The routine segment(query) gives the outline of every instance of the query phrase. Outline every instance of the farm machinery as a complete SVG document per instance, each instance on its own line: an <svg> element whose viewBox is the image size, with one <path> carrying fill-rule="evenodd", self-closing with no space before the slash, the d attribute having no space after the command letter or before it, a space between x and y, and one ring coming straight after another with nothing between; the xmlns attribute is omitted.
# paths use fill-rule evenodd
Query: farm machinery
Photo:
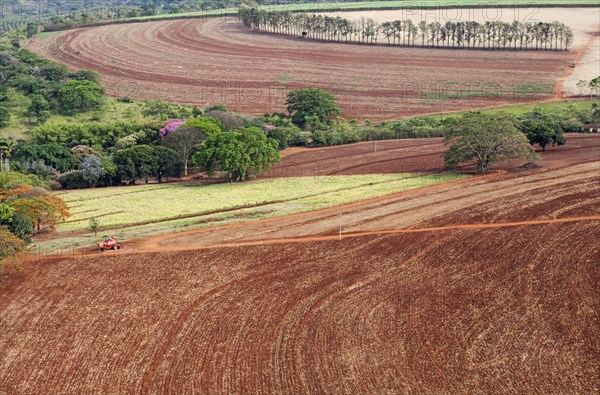
<svg viewBox="0 0 600 395"><path fill-rule="evenodd" d="M106 241L97 244L100 251L115 250L123 249L124 245L118 241L116 237L111 237L104 240Z"/></svg>

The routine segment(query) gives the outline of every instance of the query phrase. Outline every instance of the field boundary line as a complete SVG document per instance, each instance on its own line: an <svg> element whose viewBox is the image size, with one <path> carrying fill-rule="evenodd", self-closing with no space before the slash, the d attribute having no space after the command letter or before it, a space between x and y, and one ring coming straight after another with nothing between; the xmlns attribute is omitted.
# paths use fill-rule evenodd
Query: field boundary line
<svg viewBox="0 0 600 395"><path fill-rule="evenodd" d="M600 215L593 216L570 217L557 219L535 220L497 223L479 224L462 224L439 227L417 228L394 229L375 231L368 231L338 234L326 236L313 236L260 240L244 242L226 243L216 243L215 245L182 247L165 247L154 250L142 251L136 253L151 252L167 252L189 250L197 250L236 247L273 244L296 243L319 241L326 241L339 240L369 236L407 234L436 232L452 230L474 230L539 225L588 221L600 221Z"/></svg>

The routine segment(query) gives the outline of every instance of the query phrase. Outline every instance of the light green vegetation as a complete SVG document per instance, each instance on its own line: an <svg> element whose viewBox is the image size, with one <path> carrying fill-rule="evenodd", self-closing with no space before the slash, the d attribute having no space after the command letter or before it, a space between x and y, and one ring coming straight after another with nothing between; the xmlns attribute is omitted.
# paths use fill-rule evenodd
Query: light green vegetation
<svg viewBox="0 0 600 395"><path fill-rule="evenodd" d="M505 7L516 6L522 7L531 6L566 6L570 7L579 6L600 6L600 1L596 0L505 0L483 1L431 0L422 0L418 1L378 1L356 2L318 3L291 4L281 5L264 5L259 7L267 10L278 11L288 10L293 12L306 11L321 11L325 12L334 10L339 11L366 10L412 8L418 7L423 8L456 7L476 7L480 8L501 6ZM221 9L173 14L166 14L132 18L126 19L134 21L141 20L164 19L174 19L182 17L207 16L224 16L237 14L237 8L230 7Z"/></svg>
<svg viewBox="0 0 600 395"><path fill-rule="evenodd" d="M261 180L245 183L204 185L199 183L153 184L140 186L94 189L64 192L58 195L67 202L73 216L58 227L59 232L52 241L34 246L34 250L41 248L75 248L92 245L104 236L115 235L124 240L257 219L266 218L326 208L415 188L459 179L466 176L448 173L435 175L401 174L280 178ZM100 228L97 239L89 230L89 218L97 217Z"/></svg>
<svg viewBox="0 0 600 395"><path fill-rule="evenodd" d="M552 112L564 112L568 110L582 111L589 110L591 105L594 101L590 100L580 101L581 100L575 101L565 100L567 101L557 101L525 104L506 106L495 108L478 110L474 108L470 111L479 111L486 114L493 114L504 113L519 116L532 111L537 107L538 107L545 111ZM465 111L453 113L443 114L443 118L461 118Z"/></svg>
<svg viewBox="0 0 600 395"><path fill-rule="evenodd" d="M144 107L144 102L140 101L133 101L129 103L125 103L111 98L106 98L106 102L101 109L77 114L71 116L56 114L52 114L46 123L76 123L114 121L120 121L150 120L155 118L142 116L142 110ZM10 137L14 139L26 139L28 130L34 127L36 124L32 122L27 115L27 109L31 101L26 96L12 89L9 92L12 106L10 107L11 117L10 123L7 127L0 130L0 136Z"/></svg>

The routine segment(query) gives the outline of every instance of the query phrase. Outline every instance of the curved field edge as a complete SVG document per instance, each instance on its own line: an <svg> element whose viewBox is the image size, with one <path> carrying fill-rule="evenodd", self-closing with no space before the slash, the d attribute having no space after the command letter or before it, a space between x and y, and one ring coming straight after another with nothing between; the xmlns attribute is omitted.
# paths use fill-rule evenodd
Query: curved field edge
<svg viewBox="0 0 600 395"><path fill-rule="evenodd" d="M341 43L320 43L251 32L234 20L190 20L170 22L150 22L133 26L124 25L78 30L29 41L28 49L66 64L73 69L94 69L102 75L102 82L109 95L118 96L123 93L124 84L136 87L129 96L136 99L156 99L198 105L222 103L234 111L251 114L280 111L285 107L285 91L309 86L322 88L335 92L343 117L375 120L394 119L439 111L450 112L490 106L539 101L554 96L555 91L541 89L554 84L557 76L569 61L572 53L511 53L508 58L500 52L478 53L467 65L460 53L437 49L412 49L399 58L400 49L384 46L354 46ZM442 83L460 91L457 95L437 95ZM283 75L291 77L293 82L282 87L279 78ZM470 89L474 84L482 87L483 91ZM448 75L453 75L453 81L444 81ZM282 40L290 46L281 46ZM258 62L258 58L271 60Z"/></svg>
<svg viewBox="0 0 600 395"><path fill-rule="evenodd" d="M281 178L254 181L241 184L227 184L205 185L198 183L183 183L81 190L59 193L71 210L72 217L58 226L59 232L53 239L34 244L30 250L45 252L91 246L103 236L114 235L123 240L127 240L186 230L198 229L312 211L428 186L463 179L468 176L451 173L429 175L407 174L382 174L343 176L319 175L311 177ZM100 226L98 238L87 230L90 218L96 218Z"/></svg>

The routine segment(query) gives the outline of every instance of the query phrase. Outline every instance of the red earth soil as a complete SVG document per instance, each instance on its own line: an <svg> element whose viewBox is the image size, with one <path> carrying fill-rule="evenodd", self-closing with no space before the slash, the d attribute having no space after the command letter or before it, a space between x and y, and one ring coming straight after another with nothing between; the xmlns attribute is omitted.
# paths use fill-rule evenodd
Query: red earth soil
<svg viewBox="0 0 600 395"><path fill-rule="evenodd" d="M253 32L231 17L124 24L72 30L45 37L36 37L27 45L30 50L64 63L72 69L92 69L101 73L104 86L112 96L163 100L200 105L224 103L231 110L248 113L260 113L284 110L284 100L287 90L305 87L322 87L337 95L343 117L354 118L387 119L426 113L452 111L548 99L554 96L553 88L564 71L577 55L573 52L533 51L478 51L355 45L313 42L291 37ZM539 92L543 84L545 93Z"/></svg>
<svg viewBox="0 0 600 395"><path fill-rule="evenodd" d="M470 178L315 212L148 239L132 245L139 253L52 259L27 264L23 271L6 270L0 277L0 394L144 393L389 394L541 393L545 394L598 393L600 364L600 288L600 162L595 137L580 136L580 147L566 146L547 153L540 169ZM320 159L352 165L346 154L369 146L365 144L299 152L285 157L307 164ZM401 144L429 144L425 141L382 142L401 156L425 150L421 145L404 152ZM354 152L356 164L375 162L364 153ZM342 224L342 240L332 240ZM361 231L375 234L345 238Z"/></svg>
<svg viewBox="0 0 600 395"><path fill-rule="evenodd" d="M432 173L442 171L444 164L441 156L445 149L441 138L429 138L427 139L417 139L378 141L360 143L342 146L319 148L294 148L284 151L282 162L264 174L262 178L276 177L313 176L367 174L422 172ZM600 160L600 135L594 134L582 134L566 133L567 142L564 146L554 147L547 147L547 152L539 152L543 158L537 163L543 168L554 168L574 164ZM499 168L506 169L511 169L524 163L520 161L505 164Z"/></svg>
<svg viewBox="0 0 600 395"><path fill-rule="evenodd" d="M558 219L585 216L600 217L600 161L553 169L469 178L344 205L316 211L260 220L239 223L154 237L130 242L131 251L168 251L226 245L241 245L288 241L307 238L315 239L337 237L342 227L342 237L365 232L382 232L439 227L459 227L464 225L501 224L508 222L535 221L551 221Z"/></svg>
<svg viewBox="0 0 600 395"><path fill-rule="evenodd" d="M14 276L1 276L0 331L0 393L13 394L135 393L262 394L371 394L570 393L591 394L600 391L597 375L600 368L599 325L600 238L598 221L477 230L462 230L386 236L370 236L346 240L223 248L209 250L94 257L39 263Z"/></svg>

